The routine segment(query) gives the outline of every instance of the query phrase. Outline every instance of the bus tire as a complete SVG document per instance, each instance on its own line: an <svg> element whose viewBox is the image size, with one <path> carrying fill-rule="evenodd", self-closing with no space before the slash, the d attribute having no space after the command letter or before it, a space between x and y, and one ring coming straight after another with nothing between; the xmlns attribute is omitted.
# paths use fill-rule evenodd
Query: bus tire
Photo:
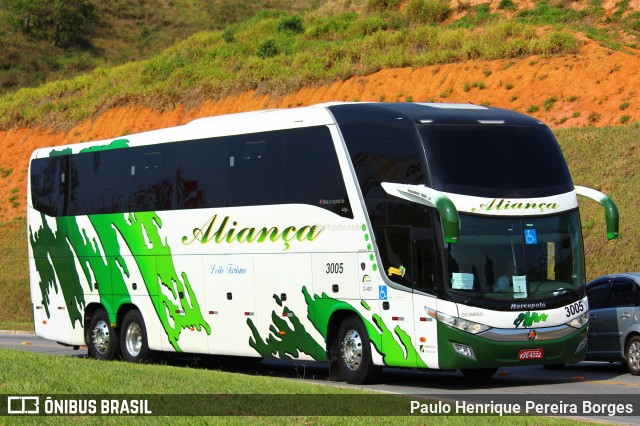
<svg viewBox="0 0 640 426"><path fill-rule="evenodd" d="M626 346L625 351L625 360L627 367L629 371L632 375L640 375L640 336L633 336L629 341Z"/></svg>
<svg viewBox="0 0 640 426"><path fill-rule="evenodd" d="M147 361L150 355L145 324L141 314L138 310L134 309L127 312L121 326L121 338L120 343L122 356L125 361L136 363L141 363Z"/></svg>
<svg viewBox="0 0 640 426"><path fill-rule="evenodd" d="M463 375L471 379L487 379L493 376L497 372L498 368L476 368L474 369L462 369L460 370Z"/></svg>
<svg viewBox="0 0 640 426"><path fill-rule="evenodd" d="M85 339L88 349L88 356L91 358L106 360L115 359L118 355L119 347L118 336L114 328L111 324L106 310L100 308L93 313L89 320L89 325L86 331L86 335Z"/></svg>
<svg viewBox="0 0 640 426"><path fill-rule="evenodd" d="M380 369L373 364L371 354L371 346L367 331L360 319L354 316L348 316L342 323L339 330L337 343L338 353L337 361L341 376L347 383L354 384L363 384L372 382L376 377Z"/></svg>

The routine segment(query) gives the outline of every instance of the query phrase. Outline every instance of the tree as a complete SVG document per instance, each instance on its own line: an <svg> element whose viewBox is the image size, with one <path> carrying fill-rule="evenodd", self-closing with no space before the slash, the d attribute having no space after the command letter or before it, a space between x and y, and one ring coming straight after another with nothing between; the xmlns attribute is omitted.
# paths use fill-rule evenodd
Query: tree
<svg viewBox="0 0 640 426"><path fill-rule="evenodd" d="M64 44L70 44L87 35L100 23L99 15L96 6L88 0L2 0L2 6L8 13L10 21L16 27L21 28L24 33L31 37L38 38L50 39L55 47Z"/></svg>

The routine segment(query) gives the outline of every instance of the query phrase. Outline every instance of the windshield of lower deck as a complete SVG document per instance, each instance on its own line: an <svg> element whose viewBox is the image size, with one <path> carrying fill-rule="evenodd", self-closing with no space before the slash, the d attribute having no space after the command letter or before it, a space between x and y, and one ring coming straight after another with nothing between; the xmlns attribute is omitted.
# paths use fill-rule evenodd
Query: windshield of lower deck
<svg viewBox="0 0 640 426"><path fill-rule="evenodd" d="M450 290L467 294L502 300L525 300L551 298L569 292L578 292L585 284L583 251L578 211L558 215L532 218L499 218L480 216L460 215L460 232L459 243L448 247L448 286Z"/></svg>

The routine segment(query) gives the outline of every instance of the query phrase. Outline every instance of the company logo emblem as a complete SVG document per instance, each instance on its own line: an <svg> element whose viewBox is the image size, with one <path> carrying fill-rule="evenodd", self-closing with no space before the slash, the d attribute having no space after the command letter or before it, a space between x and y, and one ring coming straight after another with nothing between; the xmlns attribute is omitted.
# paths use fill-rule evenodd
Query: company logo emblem
<svg viewBox="0 0 640 426"><path fill-rule="evenodd" d="M544 313L531 312L529 311L525 313L520 313L513 323L516 328L521 325L525 328L528 328L537 323L546 322L548 315Z"/></svg>
<svg viewBox="0 0 640 426"><path fill-rule="evenodd" d="M537 332L534 330L532 329L528 331L527 336L528 340L531 341L536 340L537 338Z"/></svg>
<svg viewBox="0 0 640 426"><path fill-rule="evenodd" d="M182 244L188 245L197 242L203 244L214 242L217 244L226 243L258 243L269 242L276 243L278 242L283 243L283 251L289 250L290 244L295 241L302 242L306 241L313 242L318 238L325 228L319 225L289 226L281 230L276 227L264 227L260 228L250 227L241 228L238 221L232 221L229 216L225 216L219 224L216 223L218 219L217 214L212 217L199 228L194 228L190 236L182 236ZM228 227L231 221L231 228Z"/></svg>

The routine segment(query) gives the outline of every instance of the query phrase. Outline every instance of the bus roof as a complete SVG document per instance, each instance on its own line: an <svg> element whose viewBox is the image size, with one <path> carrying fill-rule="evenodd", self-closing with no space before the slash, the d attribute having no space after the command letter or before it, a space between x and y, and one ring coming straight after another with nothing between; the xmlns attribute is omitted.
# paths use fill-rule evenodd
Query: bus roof
<svg viewBox="0 0 640 426"><path fill-rule="evenodd" d="M398 122L399 118L411 120L416 124L450 124L455 125L476 124L496 124L538 126L545 125L534 118L511 111L470 104L436 103L328 102L300 108L285 108L246 112L200 118L183 125L101 140L43 149L34 152L33 158L51 155L51 151L68 149L77 152L83 149L99 146L106 146L118 139L125 139L129 147L182 140L190 140L248 133L255 133L281 129L334 124L344 122Z"/></svg>
<svg viewBox="0 0 640 426"><path fill-rule="evenodd" d="M472 104L436 103L346 103L326 105L336 118L338 122L367 122L374 121L378 122L385 121L397 122L400 117L411 120L417 124L469 125L488 124L496 124L530 126L545 126L538 119L515 112L503 109L486 107Z"/></svg>

